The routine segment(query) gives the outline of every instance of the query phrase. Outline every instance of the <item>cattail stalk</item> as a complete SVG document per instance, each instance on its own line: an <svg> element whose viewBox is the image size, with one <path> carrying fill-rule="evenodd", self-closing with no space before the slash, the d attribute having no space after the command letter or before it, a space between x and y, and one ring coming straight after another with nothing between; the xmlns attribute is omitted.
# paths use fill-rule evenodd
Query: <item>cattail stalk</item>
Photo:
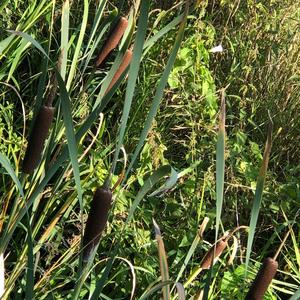
<svg viewBox="0 0 300 300"><path fill-rule="evenodd" d="M274 259L269 257L265 259L253 283L246 297L246 300L262 300L272 280L276 274L278 266L278 262Z"/></svg>
<svg viewBox="0 0 300 300"><path fill-rule="evenodd" d="M49 131L54 115L54 107L44 105L41 108L36 118L28 143L22 167L23 171L24 172L29 174L33 172L40 162L41 156L44 146L45 141L48 135Z"/></svg>
<svg viewBox="0 0 300 300"><path fill-rule="evenodd" d="M110 53L110 52L116 48L122 37L128 25L128 22L126 18L122 17L121 17L118 23L114 29L113 30L110 36L109 36L97 58L95 63L96 67L102 66L101 65Z"/></svg>
<svg viewBox="0 0 300 300"><path fill-rule="evenodd" d="M209 250L204 257L200 266L194 270L187 280L184 285L185 288L190 285L193 280L200 274L202 270L208 269L215 263L218 258L222 253L226 247L228 243L228 237L224 238L223 238L217 242L217 244L212 246Z"/></svg>
<svg viewBox="0 0 300 300"><path fill-rule="evenodd" d="M201 269L210 269L212 262L213 260L213 265L215 262L222 253L228 244L227 239L223 239L219 241L218 241L216 245L211 247L209 251L205 255L201 264Z"/></svg>
<svg viewBox="0 0 300 300"><path fill-rule="evenodd" d="M94 195L89 212L85 230L83 240L83 261L87 262L91 254L99 242L103 231L107 222L109 210L110 210L112 201L112 193L110 189L103 187L97 189Z"/></svg>
<svg viewBox="0 0 300 300"><path fill-rule="evenodd" d="M27 147L22 167L23 171L24 172L29 174L33 172L40 162L42 153L44 146L45 141L48 135L54 115L54 107L51 107L57 93L57 89L58 85L57 80L55 73L54 72L50 78L50 87L46 98L45 103L41 108L35 120L31 134L29 138L28 147ZM57 65L60 70L61 64L61 60L62 58L60 54Z"/></svg>
<svg viewBox="0 0 300 300"><path fill-rule="evenodd" d="M107 94L114 85L118 80L123 73L127 68L131 62L133 53L131 49L127 49L124 55L121 63L118 69L114 75L105 93Z"/></svg>

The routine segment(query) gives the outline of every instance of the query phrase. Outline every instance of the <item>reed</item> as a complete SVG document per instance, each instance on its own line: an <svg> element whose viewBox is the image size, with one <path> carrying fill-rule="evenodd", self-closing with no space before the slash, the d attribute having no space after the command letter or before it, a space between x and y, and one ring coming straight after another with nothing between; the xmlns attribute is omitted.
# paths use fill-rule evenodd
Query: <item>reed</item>
<svg viewBox="0 0 300 300"><path fill-rule="evenodd" d="M45 141L48 135L49 131L54 115L54 107L44 105L41 108L36 118L31 134L29 138L28 144L23 162L22 168L25 173L29 174L33 172L40 162L41 158L41 154L43 150Z"/></svg>
<svg viewBox="0 0 300 300"><path fill-rule="evenodd" d="M110 189L103 187L97 189L94 195L89 212L85 230L83 240L83 261L88 262L90 255L95 248L98 244L100 240L103 231L107 222L109 210L110 210L112 201L112 193Z"/></svg>
<svg viewBox="0 0 300 300"><path fill-rule="evenodd" d="M262 300L272 280L276 274L278 266L278 262L274 259L269 257L264 260L264 261L257 275L252 284L251 288L250 288L246 297L246 300Z"/></svg>
<svg viewBox="0 0 300 300"><path fill-rule="evenodd" d="M101 51L97 57L96 60L96 64L95 62L96 67L100 67L110 53L116 48L122 37L128 25L128 22L126 18L122 17L121 17L117 25L116 26L113 30L111 34L106 41Z"/></svg>

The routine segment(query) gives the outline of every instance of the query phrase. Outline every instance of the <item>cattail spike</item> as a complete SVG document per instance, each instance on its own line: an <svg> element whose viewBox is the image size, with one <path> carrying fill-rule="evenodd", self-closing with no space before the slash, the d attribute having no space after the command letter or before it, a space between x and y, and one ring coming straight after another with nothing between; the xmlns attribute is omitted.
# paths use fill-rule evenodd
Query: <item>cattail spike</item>
<svg viewBox="0 0 300 300"><path fill-rule="evenodd" d="M121 17L118 23L105 43L104 47L103 48L97 57L95 65L96 65L96 67L102 66L101 65L110 53L110 52L116 48L122 37L128 25L128 22L126 18L122 17Z"/></svg>
<svg viewBox="0 0 300 300"><path fill-rule="evenodd" d="M215 262L215 261L222 253L226 247L227 245L227 239L224 239L217 242L216 246L212 246L209 251L205 255L201 264L201 269L210 269L213 257L214 255L214 264ZM214 253L214 248L216 248L215 251L215 256Z"/></svg>
<svg viewBox="0 0 300 300"><path fill-rule="evenodd" d="M122 60L121 64L120 64L119 68L114 75L106 91L107 94L109 91L114 85L118 80L123 73L129 65L132 59L132 56L133 54L131 49L128 49L125 53Z"/></svg>
<svg viewBox="0 0 300 300"><path fill-rule="evenodd" d="M278 266L278 262L272 258L266 258L263 263L256 277L253 282L251 287L246 297L246 300L262 300L272 280L276 274Z"/></svg>
<svg viewBox="0 0 300 300"><path fill-rule="evenodd" d="M102 187L97 189L94 195L89 212L83 239L83 259L85 262L88 261L90 256L92 252L98 244L100 240L101 236L107 222L109 210L110 210L112 201L112 194L111 190L107 188Z"/></svg>
<svg viewBox="0 0 300 300"><path fill-rule="evenodd" d="M29 139L27 148L22 167L23 171L24 172L29 174L33 172L40 162L41 156L46 138L47 138L49 131L54 115L54 108L49 106L42 106L37 116Z"/></svg>

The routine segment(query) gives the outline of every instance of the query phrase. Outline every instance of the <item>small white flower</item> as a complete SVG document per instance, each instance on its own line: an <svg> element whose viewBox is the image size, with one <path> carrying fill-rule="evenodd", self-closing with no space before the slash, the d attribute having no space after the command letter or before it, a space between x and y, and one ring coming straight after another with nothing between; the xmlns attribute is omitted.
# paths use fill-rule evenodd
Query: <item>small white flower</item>
<svg viewBox="0 0 300 300"><path fill-rule="evenodd" d="M219 46L213 47L213 48L209 50L209 52L214 53L223 52L224 49L223 48L221 44L217 45Z"/></svg>

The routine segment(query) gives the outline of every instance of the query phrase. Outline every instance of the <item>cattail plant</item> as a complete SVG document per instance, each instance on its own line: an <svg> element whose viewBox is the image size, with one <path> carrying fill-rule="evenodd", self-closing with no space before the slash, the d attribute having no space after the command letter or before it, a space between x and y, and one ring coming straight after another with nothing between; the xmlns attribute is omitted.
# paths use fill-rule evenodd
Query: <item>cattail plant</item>
<svg viewBox="0 0 300 300"><path fill-rule="evenodd" d="M118 69L114 75L106 91L107 94L109 91L114 85L118 80L123 73L129 65L131 63L132 57L133 54L131 49L127 49L124 55L121 63Z"/></svg>
<svg viewBox="0 0 300 300"><path fill-rule="evenodd" d="M250 288L246 297L246 300L258 300L263 299L264 295L268 288L272 280L275 276L278 268L278 265L277 258L281 251L281 250L285 243L292 229L290 227L277 250L273 258L268 257L264 261L257 275L252 284L251 288Z"/></svg>
<svg viewBox="0 0 300 300"><path fill-rule="evenodd" d="M228 242L227 238L219 240L216 245L211 247L204 257L201 264L201 269L210 269L211 264L213 259L213 265L215 262L221 254L222 254L228 243Z"/></svg>
<svg viewBox="0 0 300 300"><path fill-rule="evenodd" d="M97 189L94 195L89 212L85 230L83 240L83 261L87 262L91 254L95 248L98 244L101 237L103 231L107 222L109 210L110 210L112 201L112 194L111 190L105 187L102 187Z"/></svg>
<svg viewBox="0 0 300 300"><path fill-rule="evenodd" d="M121 17L118 23L105 43L101 51L97 57L95 65L97 67L101 66L104 61L110 53L113 49L114 50L120 41L128 25L128 21L125 17Z"/></svg>
<svg viewBox="0 0 300 300"><path fill-rule="evenodd" d="M217 243L212 246L205 255L200 265L200 267L197 267L192 273L187 280L184 285L185 288L192 283L195 278L204 270L210 269L211 266L215 264L215 263L219 257L223 252L227 246L228 245L228 241L231 236L226 233L225 234L222 238L217 241Z"/></svg>
<svg viewBox="0 0 300 300"><path fill-rule="evenodd" d="M28 145L24 159L22 167L24 172L29 174L33 172L38 165L40 161L45 141L48 135L49 130L54 116L54 108L50 106L43 105L40 110L36 118L31 134L29 138Z"/></svg>
<svg viewBox="0 0 300 300"><path fill-rule="evenodd" d="M44 146L45 141L48 135L52 122L54 115L55 108L51 106L56 95L57 89L57 79L54 73L50 80L51 86L44 105L41 108L37 115L34 123L32 129L29 139L28 144L23 162L22 168L25 173L29 174L33 172L40 162L42 153ZM60 66L60 59L57 65Z"/></svg>
<svg viewBox="0 0 300 300"><path fill-rule="evenodd" d="M278 266L278 262L274 259L269 257L264 260L264 261L246 297L246 300L259 300L263 299L264 295L268 288L272 280L276 274Z"/></svg>

